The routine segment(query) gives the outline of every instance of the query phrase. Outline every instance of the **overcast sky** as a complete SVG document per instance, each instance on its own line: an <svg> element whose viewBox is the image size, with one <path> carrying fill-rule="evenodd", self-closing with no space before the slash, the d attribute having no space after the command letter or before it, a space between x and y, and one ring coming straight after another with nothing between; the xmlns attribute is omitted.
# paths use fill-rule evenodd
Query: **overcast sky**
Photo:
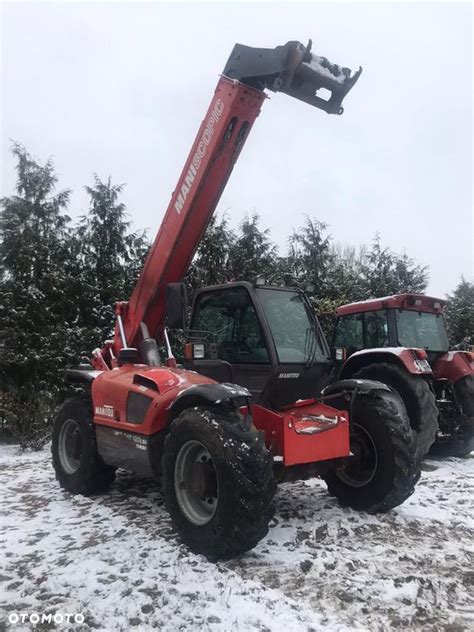
<svg viewBox="0 0 474 632"><path fill-rule="evenodd" d="M302 224L306 213L328 223L334 239L356 245L369 242L377 230L386 244L430 266L429 292L442 296L453 289L462 276L473 278L472 156L472 5L444 3L364 3L162 4L138 3L2 4L2 195L11 194L15 183L10 138L21 142L40 160L54 156L60 187L74 189L69 213L75 218L88 208L83 186L91 183L93 172L127 185L124 198L136 228L147 227L154 237L221 71L235 42L270 48L290 40L313 41L313 50L337 63L365 71L345 102L345 114L333 117L279 93L266 102L219 204L236 226L246 212L257 210L275 242L283 247L290 232Z"/></svg>

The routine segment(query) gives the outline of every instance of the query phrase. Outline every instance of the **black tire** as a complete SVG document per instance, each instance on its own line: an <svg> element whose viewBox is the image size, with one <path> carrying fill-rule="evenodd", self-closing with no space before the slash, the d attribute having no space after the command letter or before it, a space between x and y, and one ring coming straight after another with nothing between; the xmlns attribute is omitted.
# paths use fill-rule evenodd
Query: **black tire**
<svg viewBox="0 0 474 632"><path fill-rule="evenodd" d="M342 505L372 513L385 512L401 504L413 493L415 484L420 474L420 463L416 456L416 439L409 422L404 405L395 391L373 391L367 394L357 396L354 402L351 421L351 447L354 457L330 468L323 476L332 495L336 496ZM347 402L337 401L330 404L342 409L347 409Z"/></svg>
<svg viewBox="0 0 474 632"><path fill-rule="evenodd" d="M454 384L454 388L458 402L462 409L464 415L470 419L474 419L474 375L467 375L459 380Z"/></svg>
<svg viewBox="0 0 474 632"><path fill-rule="evenodd" d="M469 375L464 377L454 384L454 390L456 399L462 410L458 417L453 424L454 430L456 436L439 436L432 448L430 454L439 457L464 457L469 456L474 449L474 375Z"/></svg>
<svg viewBox="0 0 474 632"><path fill-rule="evenodd" d="M423 377L411 374L405 369L394 364L376 363L363 368L355 374L353 378L375 380L384 383L397 391L401 397L405 405L412 429L416 432L417 442L417 455L420 460L426 455L435 441L438 428L438 410L435 396L428 383Z"/></svg>
<svg viewBox="0 0 474 632"><path fill-rule="evenodd" d="M61 487L72 493L86 495L107 490L110 486L115 477L116 468L106 465L101 458L97 451L95 433L92 417L92 407L90 399L86 397L76 396L64 401L57 415L54 423L52 441L52 456L56 477Z"/></svg>
<svg viewBox="0 0 474 632"><path fill-rule="evenodd" d="M183 410L172 423L165 444L162 462L164 498L174 526L182 541L194 552L203 554L211 561L231 558L253 548L268 533L268 525L274 513L274 498L276 486L273 476L273 458L265 446L263 434L255 429L238 411L219 407L197 408ZM208 468L202 479L192 473L188 488L182 475L181 463L183 456L194 444L201 444L208 456L192 463L192 466ZM185 511L190 511L185 502L190 497L198 508L196 514L190 514L194 520L207 510L202 508L206 494L210 496L209 517L201 524L193 523ZM204 486L210 489L196 491L191 488L199 478L205 481Z"/></svg>

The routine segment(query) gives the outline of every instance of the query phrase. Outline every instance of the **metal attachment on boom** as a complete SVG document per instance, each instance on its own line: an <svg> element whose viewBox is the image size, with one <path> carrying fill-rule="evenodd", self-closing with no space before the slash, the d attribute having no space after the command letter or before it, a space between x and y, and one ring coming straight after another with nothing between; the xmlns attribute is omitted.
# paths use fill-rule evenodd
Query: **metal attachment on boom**
<svg viewBox="0 0 474 632"><path fill-rule="evenodd" d="M150 337L148 326L144 322L140 322L140 327L142 335L142 340L140 344L140 350L143 362L148 365L156 367L162 364L156 340Z"/></svg>
<svg viewBox="0 0 474 632"><path fill-rule="evenodd" d="M176 360L173 354L166 327L165 327L163 331L163 334L168 356L166 362L166 366L174 368L176 368L177 364Z"/></svg>
<svg viewBox="0 0 474 632"><path fill-rule="evenodd" d="M332 114L343 114L342 101L358 79L362 71L361 66L355 74L349 69L330 62L325 58L311 53L312 43L310 39L307 46L297 41L291 41L284 45L273 49L257 48L236 44L223 71L224 75L261 90L266 88L275 92L282 92ZM327 100L317 94L321 88L331 93Z"/></svg>
<svg viewBox="0 0 474 632"><path fill-rule="evenodd" d="M117 312L116 316L120 334L121 339L123 348L127 348L128 346L124 328L121 314Z"/></svg>

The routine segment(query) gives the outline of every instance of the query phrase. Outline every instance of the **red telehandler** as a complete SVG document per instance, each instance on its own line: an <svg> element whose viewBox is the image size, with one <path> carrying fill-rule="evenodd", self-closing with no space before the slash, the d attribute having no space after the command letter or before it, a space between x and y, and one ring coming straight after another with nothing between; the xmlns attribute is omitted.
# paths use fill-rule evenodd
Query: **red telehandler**
<svg viewBox="0 0 474 632"><path fill-rule="evenodd" d="M161 477L166 505L179 536L191 549L213 559L228 558L253 548L266 533L274 510L275 477L323 474L330 491L343 503L364 511L386 511L404 501L413 491L419 472L414 440L403 403L388 387L375 381L349 380L331 385L316 399L321 387L312 381L317 372L313 360L329 352L317 322L303 320L310 311L303 298L288 296L298 330L306 335L306 355L303 361L308 395L304 400L289 387L297 373L290 368L278 371L278 362L270 364L269 382L279 381L276 390L286 393L286 400L261 399L258 406L250 402L251 392L246 388L179 367L172 354L164 321L167 314L169 327L182 321L182 280L266 96L264 89L285 93L329 113L342 114L342 101L360 75L311 53L311 43L290 42L274 49L258 49L236 45L227 63L170 202L159 231L130 300L116 304L115 338L93 353L91 365L67 370L68 379L83 384L85 394L66 400L59 411L54 426L52 452L56 476L61 486L73 493L89 494L109 487L119 467L145 475ZM169 355L163 363L155 340L164 338ZM225 309L240 314L239 295ZM322 87L331 95L326 101L318 92ZM249 339L241 341L248 348L255 342Z"/></svg>

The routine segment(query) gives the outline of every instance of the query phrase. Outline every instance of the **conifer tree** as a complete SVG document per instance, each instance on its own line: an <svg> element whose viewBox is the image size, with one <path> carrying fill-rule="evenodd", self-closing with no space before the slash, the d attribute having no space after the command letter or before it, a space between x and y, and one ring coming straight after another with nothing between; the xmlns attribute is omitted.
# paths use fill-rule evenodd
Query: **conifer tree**
<svg viewBox="0 0 474 632"><path fill-rule="evenodd" d="M362 269L362 277L364 281L364 296L359 300L406 292L423 292L426 288L428 280L427 267L417 264L405 254L399 255L393 252L387 247L382 246L380 236L376 233L371 248L367 253Z"/></svg>
<svg viewBox="0 0 474 632"><path fill-rule="evenodd" d="M287 264L295 282L306 290L310 296L316 299L325 297L328 292L327 275L331 261L330 252L330 236L326 234L327 224L307 216L304 225L292 234L289 240L289 248Z"/></svg>
<svg viewBox="0 0 474 632"><path fill-rule="evenodd" d="M114 305L116 301L128 300L143 265L149 246L144 232L131 232L125 205L120 199L124 184L112 184L110 176L105 182L94 174L94 185L85 187L90 199L90 205L87 215L83 216L77 231L78 243L77 247L80 266L81 302L79 319L85 330L85 339L90 350L111 336L114 324Z"/></svg>
<svg viewBox="0 0 474 632"><path fill-rule="evenodd" d="M10 418L10 425L21 440L28 438L34 442L42 433L51 411L48 405L59 388L57 369L69 351L69 330L64 318L64 295L68 281L65 275L65 263L69 256L70 219L65 213L69 199L69 190L56 192L57 179L52 159L42 165L31 156L22 145L14 143L12 152L16 160L17 181L16 194L0 199L0 291L2 298L0 305L0 376Z"/></svg>
<svg viewBox="0 0 474 632"><path fill-rule="evenodd" d="M210 221L199 245L195 256L186 277L186 281L189 286L194 289L205 286L219 284L227 282L231 276L230 252L231 244L235 241L236 237L235 232L229 226L227 215L225 215L219 219L217 216L212 217Z"/></svg>
<svg viewBox="0 0 474 632"><path fill-rule="evenodd" d="M461 277L461 281L455 289L452 295L448 295L448 303L446 309L446 317L451 347L457 347L467 349L474 344L474 284Z"/></svg>
<svg viewBox="0 0 474 632"><path fill-rule="evenodd" d="M236 238L231 244L229 251L231 280L244 280L255 283L259 278L264 279L266 283L272 283L277 269L277 249L270 239L270 229L261 229L259 225L260 219L258 213L253 213L241 222Z"/></svg>

